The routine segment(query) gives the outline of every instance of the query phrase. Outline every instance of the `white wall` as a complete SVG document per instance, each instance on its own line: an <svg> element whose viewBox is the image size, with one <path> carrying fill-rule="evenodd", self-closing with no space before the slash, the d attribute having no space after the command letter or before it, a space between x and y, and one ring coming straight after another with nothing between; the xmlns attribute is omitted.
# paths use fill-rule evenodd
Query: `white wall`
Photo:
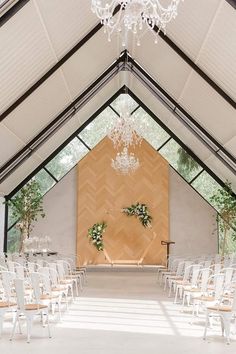
<svg viewBox="0 0 236 354"><path fill-rule="evenodd" d="M216 213L212 207L181 178L174 170L170 168L170 186L169 203L170 219L170 239L177 243L171 247L171 254L190 254L194 255L212 253L217 253L218 247L218 239L216 229Z"/></svg>
<svg viewBox="0 0 236 354"><path fill-rule="evenodd" d="M45 195L44 200L44 208L46 215L44 219L39 219L31 235L42 236L49 235L52 239L52 249L61 253L68 254L75 254L76 250L76 211L77 207L76 202L77 189L76 176L76 169L73 169L70 173L65 176L62 180Z"/></svg>
<svg viewBox="0 0 236 354"><path fill-rule="evenodd" d="M0 254L3 250L4 234L4 223L5 209L5 205L4 207L3 203L5 199L2 197L0 197Z"/></svg>
<svg viewBox="0 0 236 354"><path fill-rule="evenodd" d="M170 167L170 239L177 243L172 247L172 253L179 254L187 253L190 254L208 253L217 252L217 235L213 236L212 232L215 228L214 210ZM76 172L74 168L70 173L63 178L44 198L44 208L47 216L43 219L39 220L34 230L33 234L38 236L49 235L53 239L52 248L57 251L67 254L76 252L76 197L77 193Z"/></svg>

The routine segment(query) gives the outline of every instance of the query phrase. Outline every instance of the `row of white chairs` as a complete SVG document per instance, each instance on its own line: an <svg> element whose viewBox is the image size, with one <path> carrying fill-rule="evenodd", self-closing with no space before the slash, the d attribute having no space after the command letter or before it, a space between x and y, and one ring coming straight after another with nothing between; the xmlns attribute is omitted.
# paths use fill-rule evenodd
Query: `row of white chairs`
<svg viewBox="0 0 236 354"><path fill-rule="evenodd" d="M0 266L0 337L2 332L4 317L7 312L12 314L13 320L12 334L10 339L13 339L15 333L17 322L21 333L21 327L20 323L23 316L26 320L27 326L27 342L30 342L32 324L34 316L40 314L43 325L47 324L49 338L51 335L49 325L49 312L54 316L57 309L59 316L59 320L61 320L61 308L64 303L66 311L69 306L69 302L73 302L75 298L79 296L79 292L83 287L86 281L86 268L73 269L68 259L53 259L51 262L40 259L34 259L34 262L30 262L26 259L20 263L5 258L5 263Z"/></svg>
<svg viewBox="0 0 236 354"><path fill-rule="evenodd" d="M192 307L192 315L191 324L200 313L205 313L205 325L203 338L206 338L207 331L209 324L212 325L212 318L219 318L222 329L222 334L225 334L228 345L230 342L230 333L231 323L236 317L236 270L235 255L230 255L226 257L222 257L219 255L210 255L207 257L178 257L171 257L166 268L163 266L158 269L158 277L160 283L168 293L168 297L174 296L173 303L181 303L181 311L185 311L185 306Z"/></svg>

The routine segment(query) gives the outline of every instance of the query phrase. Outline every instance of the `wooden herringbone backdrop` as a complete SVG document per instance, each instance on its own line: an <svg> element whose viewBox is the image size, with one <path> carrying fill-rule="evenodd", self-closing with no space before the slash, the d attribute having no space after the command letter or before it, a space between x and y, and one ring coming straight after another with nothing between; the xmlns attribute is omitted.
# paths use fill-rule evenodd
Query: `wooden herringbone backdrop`
<svg viewBox="0 0 236 354"><path fill-rule="evenodd" d="M118 175L111 166L111 160L116 154L109 139L105 138L87 155L77 165L78 179L78 206L77 213L78 217L77 230L77 253L81 258L82 264L102 264L112 262L140 261L144 264L156 264L163 260L166 251L165 246L161 246L160 241L169 239L168 234L169 221L168 204L168 163L144 140L141 146L135 149L135 155L140 159L141 167L133 174L126 176ZM145 229L135 217L129 217L120 212L122 208L137 202L144 203L149 207L153 220L151 229ZM90 244L87 235L87 231L95 222L106 221L108 226L104 235L105 252L98 252L94 246Z"/></svg>

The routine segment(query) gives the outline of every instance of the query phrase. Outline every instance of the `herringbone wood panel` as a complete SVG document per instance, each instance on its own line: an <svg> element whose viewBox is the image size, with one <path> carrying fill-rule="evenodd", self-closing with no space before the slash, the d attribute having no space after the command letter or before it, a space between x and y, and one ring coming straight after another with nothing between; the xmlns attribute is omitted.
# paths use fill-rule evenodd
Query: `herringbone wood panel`
<svg viewBox="0 0 236 354"><path fill-rule="evenodd" d="M168 181L168 163L144 140L141 147L135 149L135 154L139 158L141 166L135 173L128 176L118 175L111 166L111 159L116 153L109 139L105 138L87 155L77 165L78 179L78 208L77 213L78 217L77 230L77 252L80 256L83 264L103 264L108 262L103 252L98 252L94 246L90 244L87 235L87 231L94 223L105 220L108 225L103 237L106 251L111 261L134 260L142 260L142 264L156 264L164 258L166 250L164 246L161 246L160 241L169 239ZM135 217L129 217L121 213L121 208L137 202L146 203L153 218L152 229L145 229Z"/></svg>

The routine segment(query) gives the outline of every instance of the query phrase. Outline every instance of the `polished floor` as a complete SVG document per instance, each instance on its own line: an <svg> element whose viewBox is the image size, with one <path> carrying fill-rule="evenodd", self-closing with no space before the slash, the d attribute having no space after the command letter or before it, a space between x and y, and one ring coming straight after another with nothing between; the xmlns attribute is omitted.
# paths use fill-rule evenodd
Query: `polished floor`
<svg viewBox="0 0 236 354"><path fill-rule="evenodd" d="M157 283L155 273L151 272L89 272L87 284L79 299L70 306L70 311L63 314L63 321L59 323L52 320L51 328L53 336L51 340L47 338L47 330L40 327L37 318L33 327L31 344L27 344L24 335L17 334L14 342L8 342L11 326L10 318L4 325L3 337L0 341L0 354L41 354L45 352L52 354L135 354L173 354L183 354L188 353L195 354L206 353L219 354L236 352L236 335L228 347L221 336L217 325L210 330L207 341L202 340L204 317L200 317L191 325L188 311L181 313L179 305L174 305Z"/></svg>

